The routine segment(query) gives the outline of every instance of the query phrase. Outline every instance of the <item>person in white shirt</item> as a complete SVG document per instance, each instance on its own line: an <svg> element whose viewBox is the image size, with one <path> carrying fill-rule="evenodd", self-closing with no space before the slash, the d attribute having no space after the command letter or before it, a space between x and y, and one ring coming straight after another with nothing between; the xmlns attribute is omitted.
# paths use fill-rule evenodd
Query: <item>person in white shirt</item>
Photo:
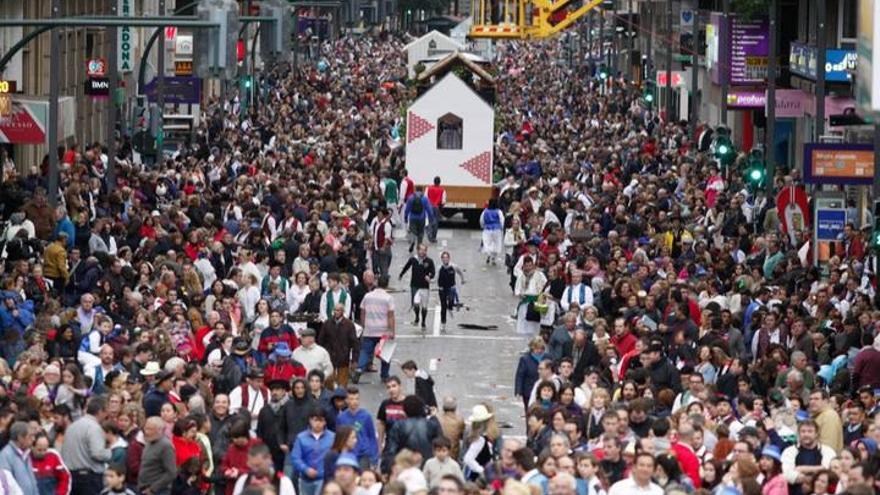
<svg viewBox="0 0 880 495"><path fill-rule="evenodd" d="M264 385L264 374L261 369L254 367L249 372L246 382L240 386L233 389L229 394L229 399L230 403L229 412L233 415L238 413L241 409L246 409L250 416L251 420L251 432L256 431L258 417L261 410L268 402L268 393Z"/></svg>
<svg viewBox="0 0 880 495"><path fill-rule="evenodd" d="M581 270L574 270L572 276L571 285L567 286L562 294L560 303L564 312L568 312L572 307L576 305L578 309L593 305L594 299L592 288L582 282L583 276Z"/></svg>
<svg viewBox="0 0 880 495"><path fill-rule="evenodd" d="M320 301L319 319L322 323L328 320L333 316L333 310L337 304L343 304L345 309L343 315L348 319L351 315L351 297L340 282L340 275L334 272L327 275L327 291L322 294Z"/></svg>
<svg viewBox="0 0 880 495"><path fill-rule="evenodd" d="M628 495L632 494L651 495L663 495L664 491L660 486L650 480L654 472L656 462L652 454L645 452L640 452L636 457L631 472L631 476L620 481L611 486L607 495Z"/></svg>
<svg viewBox="0 0 880 495"><path fill-rule="evenodd" d="M293 359L302 364L305 368L307 373L313 370L318 370L322 372L325 377L332 376L334 368L329 354L326 349L315 342L316 333L314 329L306 328L301 331L300 337L301 341L301 345L294 350L292 354Z"/></svg>
<svg viewBox="0 0 880 495"><path fill-rule="evenodd" d="M517 277L514 291L515 295L521 298L517 310L517 333L523 335L537 335L540 328L540 321L531 321L527 319L528 308L530 304L536 302L540 293L546 285L547 280L543 273L537 269L533 258L527 256L521 260L523 269L522 274Z"/></svg>

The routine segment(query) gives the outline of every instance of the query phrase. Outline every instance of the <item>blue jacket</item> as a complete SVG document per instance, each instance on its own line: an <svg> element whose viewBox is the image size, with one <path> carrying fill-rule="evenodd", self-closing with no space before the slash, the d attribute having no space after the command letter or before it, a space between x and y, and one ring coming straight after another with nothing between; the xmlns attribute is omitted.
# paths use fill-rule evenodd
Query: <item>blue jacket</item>
<svg viewBox="0 0 880 495"><path fill-rule="evenodd" d="M156 388L153 388L144 396L143 401L144 410L147 417L160 415L161 409L164 404L171 402L168 394Z"/></svg>
<svg viewBox="0 0 880 495"><path fill-rule="evenodd" d="M519 395L527 399L530 395L533 388L539 377L538 370L538 364L543 357L538 359L528 352L521 356L517 368L515 378L515 395Z"/></svg>
<svg viewBox="0 0 880 495"><path fill-rule="evenodd" d="M337 428L344 425L349 425L353 427L357 434L357 443L353 452L358 458L367 457L371 460L372 465L378 464L379 458L379 451L374 421L370 413L364 409L360 408L353 414L348 408L339 413L336 419Z"/></svg>
<svg viewBox="0 0 880 495"><path fill-rule="evenodd" d="M13 476L25 495L39 495L39 490L36 478L34 474L31 460L29 454L25 454L23 458L18 450L11 441L7 446L0 450L0 469L7 469Z"/></svg>
<svg viewBox="0 0 880 495"><path fill-rule="evenodd" d="M75 226L67 215L57 223L53 233L53 239L58 237L60 232L64 232L68 234L67 243L67 249L69 250L73 248L75 244Z"/></svg>
<svg viewBox="0 0 880 495"><path fill-rule="evenodd" d="M434 220L434 213L433 208L425 195L413 194L406 203L404 217L408 222L417 221L424 221L426 217L430 220ZM421 214L412 213L412 206L416 200L420 200L422 202L423 210Z"/></svg>
<svg viewBox="0 0 880 495"><path fill-rule="evenodd" d="M297 474L306 479L312 481L324 478L324 458L330 450L336 435L328 430L324 430L318 438L315 438L310 429L307 429L297 435L294 445L290 455L292 464ZM316 478L312 479L308 478L305 473L308 468L316 469L317 473Z"/></svg>
<svg viewBox="0 0 880 495"><path fill-rule="evenodd" d="M5 290L3 295L0 299L0 331L4 332L9 329L16 329L20 335L23 335L26 329L34 323L35 319L33 308L33 301L16 302L15 307L11 309L6 308L5 299L8 297ZM19 314L15 317L12 313L17 309Z"/></svg>

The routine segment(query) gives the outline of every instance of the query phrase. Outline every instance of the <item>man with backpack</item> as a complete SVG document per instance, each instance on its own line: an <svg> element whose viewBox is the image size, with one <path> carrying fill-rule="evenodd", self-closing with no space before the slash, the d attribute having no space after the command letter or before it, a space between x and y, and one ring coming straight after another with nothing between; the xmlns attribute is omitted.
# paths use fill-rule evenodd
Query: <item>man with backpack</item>
<svg viewBox="0 0 880 495"><path fill-rule="evenodd" d="M412 253L416 245L422 244L425 233L426 220L430 222L434 222L434 211L430 203L424 194L424 190L422 186L417 186L413 195L407 200L404 214L404 218L408 225L411 243L408 251Z"/></svg>
<svg viewBox="0 0 880 495"><path fill-rule="evenodd" d="M274 492L278 495L296 495L292 481L281 472L274 470L272 456L268 447L264 444L259 443L252 446L248 452L248 473L240 476L237 480L232 495L240 495L246 488L253 487L263 488L269 486L274 487Z"/></svg>

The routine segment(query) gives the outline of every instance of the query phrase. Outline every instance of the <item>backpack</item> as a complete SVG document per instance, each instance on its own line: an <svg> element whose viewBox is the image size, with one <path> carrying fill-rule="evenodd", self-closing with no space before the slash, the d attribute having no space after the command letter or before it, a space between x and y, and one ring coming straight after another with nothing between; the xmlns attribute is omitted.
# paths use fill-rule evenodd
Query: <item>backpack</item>
<svg viewBox="0 0 880 495"><path fill-rule="evenodd" d="M413 201L410 212L413 215L423 215L424 211L423 197L415 196L413 199Z"/></svg>

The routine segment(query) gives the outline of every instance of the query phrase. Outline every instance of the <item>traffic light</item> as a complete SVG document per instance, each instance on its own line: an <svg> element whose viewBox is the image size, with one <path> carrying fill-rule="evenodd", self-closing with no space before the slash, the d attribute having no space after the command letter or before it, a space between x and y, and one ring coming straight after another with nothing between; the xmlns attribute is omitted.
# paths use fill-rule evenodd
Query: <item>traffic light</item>
<svg viewBox="0 0 880 495"><path fill-rule="evenodd" d="M608 78L609 74L607 67L605 64L601 64L599 70L598 75L600 79L605 80Z"/></svg>
<svg viewBox="0 0 880 495"><path fill-rule="evenodd" d="M656 99L656 84L652 81L645 81L643 86L642 99L646 106L651 107L655 103Z"/></svg>
<svg viewBox="0 0 880 495"><path fill-rule="evenodd" d="M249 90L252 88L253 84L253 79L250 75L246 75L242 77L242 85L245 90Z"/></svg>
<svg viewBox="0 0 880 495"><path fill-rule="evenodd" d="M747 185L753 189L757 189L763 186L765 180L767 179L766 174L766 164L764 160L763 152L759 149L753 149L749 154L746 168L744 174L744 178Z"/></svg>
<svg viewBox="0 0 880 495"><path fill-rule="evenodd" d="M260 54L264 61L279 61L285 59L291 52L292 14L286 2L279 0L263 0L260 6L262 16L271 17L276 21L260 23Z"/></svg>
<svg viewBox="0 0 880 495"><path fill-rule="evenodd" d="M715 129L715 138L712 146L714 155L715 157L722 166L728 166L732 165L736 155L736 151L730 138L730 130L722 125Z"/></svg>
<svg viewBox="0 0 880 495"><path fill-rule="evenodd" d="M237 56L237 43L239 38L238 33L240 25L238 16L239 6L235 0L200 0L196 10L198 19L219 24L219 28L205 28L196 30L194 42L195 48L196 72L200 78L219 78L229 80L234 80L238 68Z"/></svg>

